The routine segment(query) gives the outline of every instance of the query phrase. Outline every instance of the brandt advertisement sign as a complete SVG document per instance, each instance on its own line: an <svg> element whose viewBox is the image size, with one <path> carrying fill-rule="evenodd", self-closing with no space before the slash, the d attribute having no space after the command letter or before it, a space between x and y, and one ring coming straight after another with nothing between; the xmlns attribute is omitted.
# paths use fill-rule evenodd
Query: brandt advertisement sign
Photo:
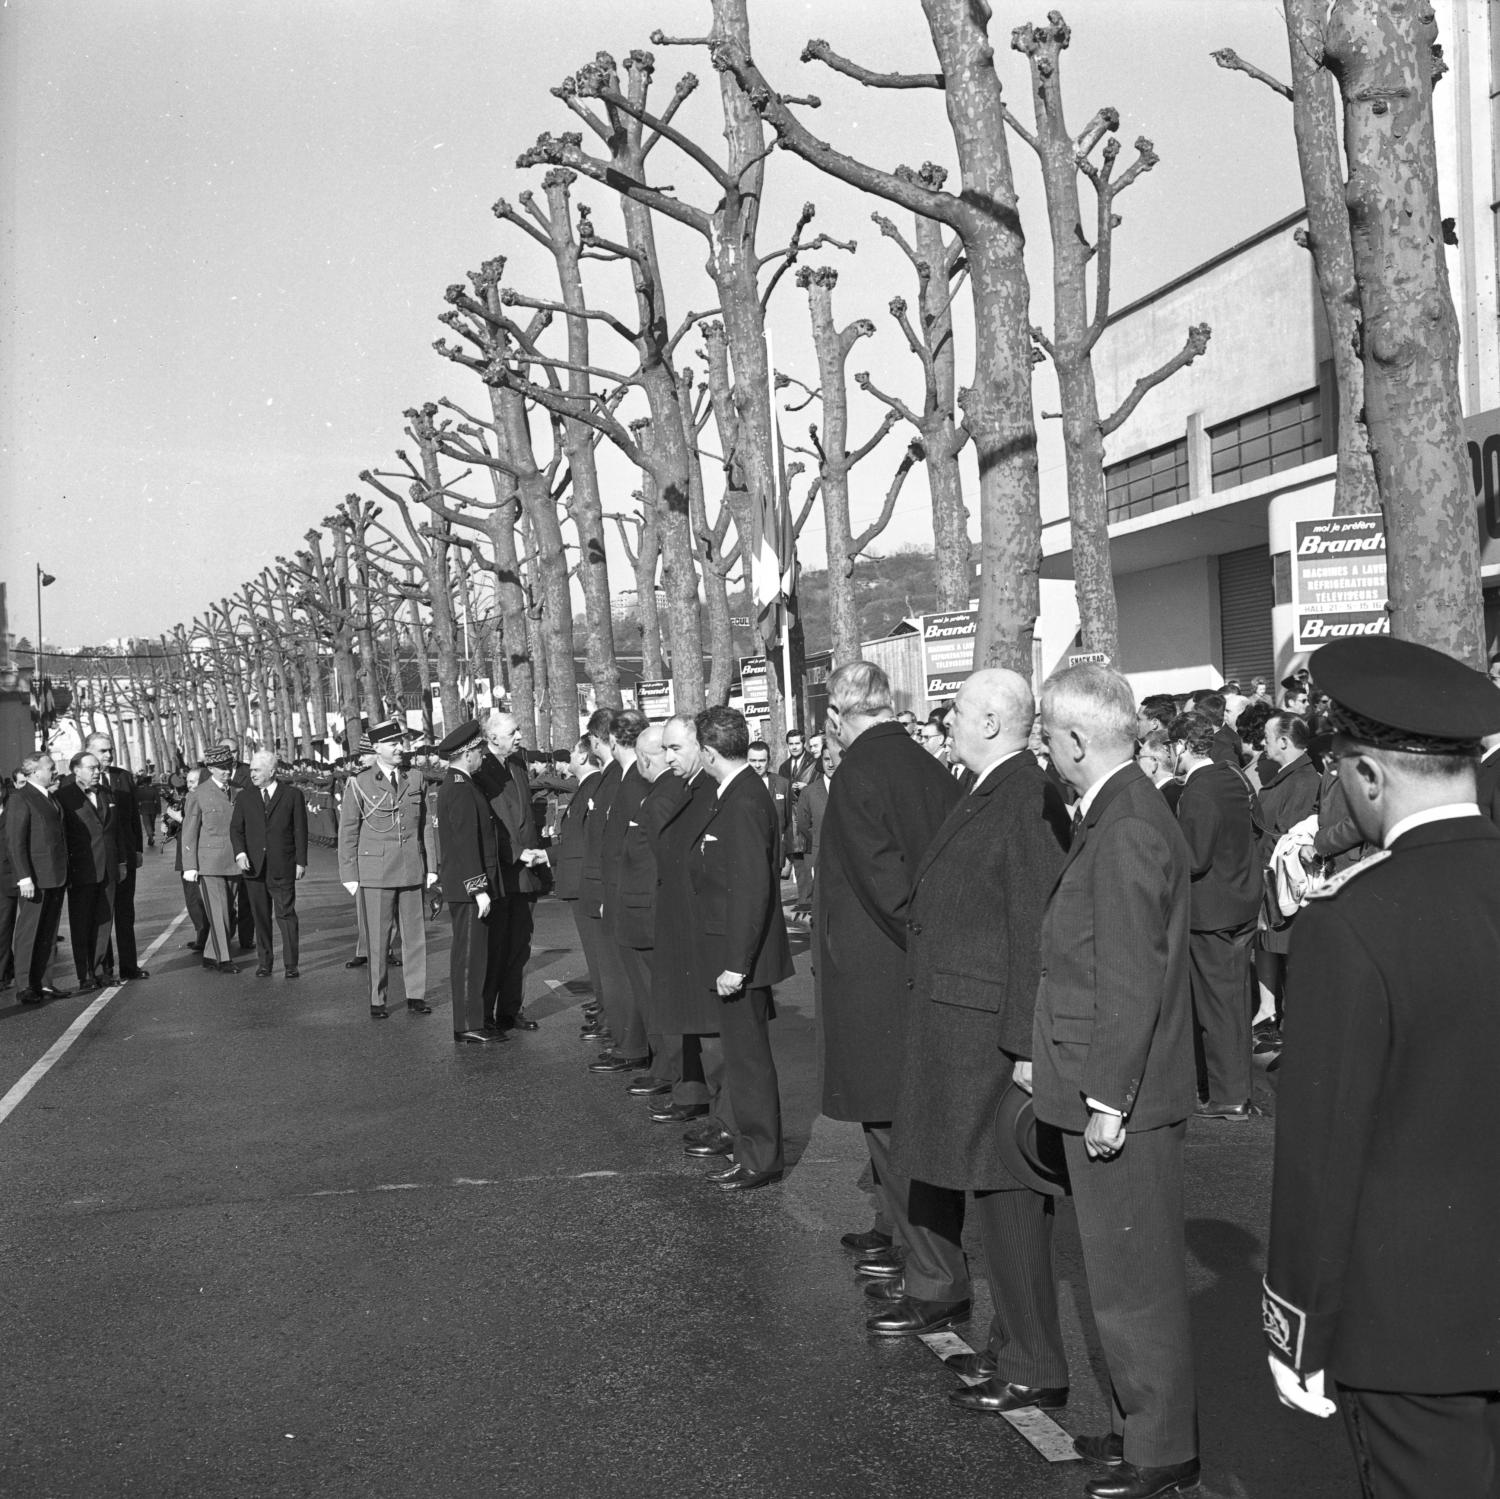
<svg viewBox="0 0 1500 1499"><path fill-rule="evenodd" d="M1389 635L1386 539L1382 515L1368 514L1295 522L1292 564L1292 597L1295 619L1295 650L1311 650L1331 640L1358 635Z"/></svg>
<svg viewBox="0 0 1500 1499"><path fill-rule="evenodd" d="M922 656L926 698L930 701L952 698L973 669L977 631L977 611L965 610L921 615Z"/></svg>

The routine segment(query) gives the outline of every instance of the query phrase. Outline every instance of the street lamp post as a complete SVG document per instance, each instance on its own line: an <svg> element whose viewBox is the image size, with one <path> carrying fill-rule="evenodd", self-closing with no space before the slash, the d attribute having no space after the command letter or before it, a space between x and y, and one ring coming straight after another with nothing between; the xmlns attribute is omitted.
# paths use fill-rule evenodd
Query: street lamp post
<svg viewBox="0 0 1500 1499"><path fill-rule="evenodd" d="M42 619L42 589L55 582L55 576L46 573L39 563L36 568L37 635L35 656L36 664L35 670L40 734L39 748L45 749L48 741L48 720L51 703L50 687L44 672L42 657L43 630Z"/></svg>

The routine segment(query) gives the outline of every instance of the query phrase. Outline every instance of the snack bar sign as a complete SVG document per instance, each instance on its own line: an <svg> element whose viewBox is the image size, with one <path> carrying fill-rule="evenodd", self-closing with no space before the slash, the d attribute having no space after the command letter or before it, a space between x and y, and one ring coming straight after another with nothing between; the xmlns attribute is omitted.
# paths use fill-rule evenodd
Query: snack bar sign
<svg viewBox="0 0 1500 1499"><path fill-rule="evenodd" d="M930 700L952 698L973 669L977 632L977 611L963 610L921 616L922 654L926 697Z"/></svg>
<svg viewBox="0 0 1500 1499"><path fill-rule="evenodd" d="M1389 635L1390 629L1388 610L1387 553L1383 519L1378 513L1295 523L1292 580L1292 598L1296 623L1295 650L1311 650L1332 640L1361 635Z"/></svg>

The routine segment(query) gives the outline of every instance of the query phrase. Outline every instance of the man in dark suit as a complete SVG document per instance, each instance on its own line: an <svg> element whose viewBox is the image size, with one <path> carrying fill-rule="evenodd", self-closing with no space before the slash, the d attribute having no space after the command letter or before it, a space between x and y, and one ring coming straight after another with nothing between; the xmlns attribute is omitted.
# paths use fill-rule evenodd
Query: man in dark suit
<svg viewBox="0 0 1500 1499"><path fill-rule="evenodd" d="M1363 840L1383 849L1345 872L1298 916L1288 967L1286 1042L1279 1076L1274 1179L1263 1316L1277 1391L1284 1404L1325 1418L1340 1408L1366 1495L1387 1499L1494 1495L1500 1471L1500 1288L1494 1262L1500 1238L1500 1177L1495 1170L1493 1099L1500 1068L1500 1008L1494 1000L1500 941L1494 891L1500 886L1500 835L1475 804L1474 762L1481 736L1500 732L1500 697L1481 674L1434 650L1405 641L1368 637L1329 643L1314 658L1318 688L1332 695L1333 757Z"/></svg>
<svg viewBox="0 0 1500 1499"><path fill-rule="evenodd" d="M580 884L584 852L585 824L592 805L593 791L602 773L591 735L584 734L575 745L570 756L570 770L575 785L566 807L558 816L553 845L549 853L554 877L554 894L571 909L593 996L585 1006L581 1040L602 1040L606 1038L597 996L600 987L592 941L598 925L587 925L580 915Z"/></svg>
<svg viewBox="0 0 1500 1499"><path fill-rule="evenodd" d="M293 784L276 781L277 758L271 750L259 750L251 757L250 784L236 794L230 828L231 843L238 865L244 873L243 887L253 913L258 960L256 976L270 977L273 967L272 912L281 933L283 964L287 980L299 977L299 920L295 907L296 883L306 874L308 841L307 812L303 791Z"/></svg>
<svg viewBox="0 0 1500 1499"><path fill-rule="evenodd" d="M960 793L955 781L896 721L889 679L880 667L862 660L841 666L829 680L828 730L845 748L838 772L830 786L821 832L815 906L822 1111L828 1118L861 1124L876 1186L876 1221L870 1232L846 1235L846 1247L856 1251L885 1251L885 1258L867 1260L870 1274L886 1268L895 1279L905 1267L907 1304L898 1310L914 1334L953 1321L952 1304L959 1300L941 1238L928 1223L914 1225L908 1215L910 1183L890 1162L891 1131L903 1058L903 1035L912 998L906 978L907 908L914 871Z"/></svg>
<svg viewBox="0 0 1500 1499"><path fill-rule="evenodd" d="M721 1191L754 1190L782 1178L784 1161L778 1077L767 1026L774 1013L771 987L794 973L779 894L781 836L777 813L766 788L748 767L749 732L744 716L732 709L715 706L697 714L696 725L706 774L718 785L714 807L688 858L695 896L702 969L718 995L724 1084L734 1124L733 1165L709 1177Z"/></svg>
<svg viewBox="0 0 1500 1499"><path fill-rule="evenodd" d="M46 983L62 913L68 874L68 850L62 810L52 793L56 772L52 757L46 753L25 756L20 765L25 782L14 791L6 805L5 832L19 897L13 942L18 1000L24 1004L39 1004L46 998L65 997L72 993Z"/></svg>
<svg viewBox="0 0 1500 1499"><path fill-rule="evenodd" d="M118 823L120 845L128 852L126 872L113 891L113 941L107 949L104 978L110 979L109 951L118 960L118 978L142 980L150 974L139 967L135 933L135 895L137 871L143 861L144 839L134 780L130 773L114 763L114 744L109 734L94 732L86 738L84 749L97 758L102 768L102 781L111 794Z"/></svg>
<svg viewBox="0 0 1500 1499"><path fill-rule="evenodd" d="M77 992L89 992L104 986L100 973L111 938L112 897L123 876L128 847L113 799L103 780L103 768L95 756L83 750L70 760L71 781L57 788L56 799L63 812L68 851L67 907L71 947L78 981Z"/></svg>
<svg viewBox="0 0 1500 1499"><path fill-rule="evenodd" d="M1189 978L1190 877L1187 844L1165 800L1133 762L1137 717L1129 683L1108 668L1082 664L1057 673L1043 686L1042 733L1059 776L1078 792L1073 843L1042 920L1040 984L1032 1039L1036 1117L1062 1130L1092 1307L1112 1387L1113 1419L1109 1435L1078 1439L1082 1456L1117 1465L1086 1488L1097 1499L1151 1499L1196 1483L1199 1472L1183 1217L1183 1154L1186 1120L1197 1103Z"/></svg>
<svg viewBox="0 0 1500 1499"><path fill-rule="evenodd" d="M1226 698L1222 692L1207 691L1195 694L1189 701L1188 711L1207 718L1213 729L1211 753L1210 758L1215 762L1239 768L1243 762L1243 744L1235 730L1226 723Z"/></svg>
<svg viewBox="0 0 1500 1499"><path fill-rule="evenodd" d="M986 1375L985 1382L953 1392L949 1399L962 1409L997 1413L1029 1407L1057 1408L1067 1401L1068 1371L1058 1314L1051 1250L1055 1198L1023 1184L1006 1166L996 1138L995 1117L1018 1063L1030 1066L1042 909L1062 864L1068 839L1068 819L1061 796L1026 748L1034 718L1033 692L1023 678L1009 670L985 669L970 675L958 692L952 735L953 752L977 776L974 786L950 812L915 869L906 920L905 975L910 986L910 1006L891 1146L893 1165L904 1177L958 1194L959 1210L942 1244L951 1298L969 1300L969 1278L961 1244L964 1192L972 1192L994 1309L986 1349L949 1362L960 1375Z"/></svg>
<svg viewBox="0 0 1500 1499"><path fill-rule="evenodd" d="M501 832L500 857L504 899L488 919L500 925L498 957L485 982L485 1027L495 1033L539 1028L523 1010L525 970L530 957L536 897L545 887L548 856L537 831L525 758L520 751L521 735L519 720L508 712L495 710L483 721L488 751L473 779L492 807Z"/></svg>
<svg viewBox="0 0 1500 1499"><path fill-rule="evenodd" d="M1257 814L1252 790L1239 768L1214 758L1215 726L1206 716L1195 713L1179 715L1169 730L1176 768L1184 783L1175 811L1190 854L1190 989L1201 1054L1206 1100L1197 1109L1198 1116L1225 1121L1245 1121L1257 1114L1251 1103L1251 1062L1250 949L1262 896L1262 874L1257 845Z"/></svg>
<svg viewBox="0 0 1500 1499"><path fill-rule="evenodd" d="M792 812L794 799L791 785L784 777L770 771L770 749L764 742L757 741L750 746L747 759L751 770L761 779L772 799L776 811L779 835L779 851L784 862L788 856L793 843Z"/></svg>
<svg viewBox="0 0 1500 1499"><path fill-rule="evenodd" d="M629 1014L635 1002L617 948L604 929L602 917L604 885L602 867L603 840L611 807L623 780L624 767L614 753L614 725L623 713L636 711L600 709L589 720L589 734L605 766L588 795L575 917L594 983L595 991L612 1043L599 1053L597 1062L628 1054L618 1049L621 1041L628 1037Z"/></svg>
<svg viewBox="0 0 1500 1499"><path fill-rule="evenodd" d="M506 902L501 871L501 828L490 801L473 779L487 751L482 725L472 721L459 727L438 745L438 753L447 763L447 774L437 793L438 844L441 851L440 890L449 910L452 927L450 966L454 1040L459 1044L481 1045L509 1040L505 1032L484 1029L484 993L487 972L499 960L505 929L497 908Z"/></svg>

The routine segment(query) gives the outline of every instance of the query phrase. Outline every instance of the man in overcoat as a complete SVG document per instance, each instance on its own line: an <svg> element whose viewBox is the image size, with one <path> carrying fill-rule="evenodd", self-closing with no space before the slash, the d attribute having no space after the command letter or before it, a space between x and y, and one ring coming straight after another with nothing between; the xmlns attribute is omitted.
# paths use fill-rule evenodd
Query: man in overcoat
<svg viewBox="0 0 1500 1499"><path fill-rule="evenodd" d="M233 764L232 751L221 744L205 752L204 763L209 773L186 797L182 830L183 880L200 884L210 925L210 938L204 949L203 967L227 975L239 971L231 956L231 916L230 885L242 873L234 855L230 831L234 800L227 783Z"/></svg>
<svg viewBox="0 0 1500 1499"><path fill-rule="evenodd" d="M57 789L57 801L64 814L64 827L68 844L68 914L71 948L78 980L77 992L88 992L103 986L102 969L111 938L113 895L123 877L126 862L131 856L129 840L120 826L118 810L103 776L103 768L96 756L84 750L71 758L72 780Z"/></svg>
<svg viewBox="0 0 1500 1499"><path fill-rule="evenodd" d="M902 1066L905 1019L912 1001L905 970L907 908L915 869L960 793L956 781L896 722L890 683L882 668L866 661L842 665L829 680L827 732L845 747L839 770L829 788L814 885L819 994L818 1017L823 1114L862 1125L877 1192L876 1222L869 1234L851 1234L848 1247L864 1250L891 1244L905 1264L907 1296L934 1306L953 1300L942 1249L927 1226L913 1226L908 1215L909 1181L890 1162L890 1136Z"/></svg>
<svg viewBox="0 0 1500 1499"><path fill-rule="evenodd" d="M1332 696L1333 755L1361 836L1382 851L1351 867L1299 914L1290 953L1285 1044L1278 1085L1275 1163L1263 1316L1277 1391L1285 1404L1324 1417L1340 1409L1365 1494L1373 1499L1489 1499L1500 1481L1500 1185L1493 1134L1495 1080L1500 1074L1500 1010L1495 994L1500 948L1494 893L1500 886L1500 835L1475 802L1474 762L1481 736L1500 731L1500 696L1482 674L1438 652L1405 640L1371 637L1329 643L1314 656L1317 685Z"/></svg>
<svg viewBox="0 0 1500 1499"><path fill-rule="evenodd" d="M296 882L304 877L308 858L308 826L305 794L294 783L278 781L275 751L264 749L254 752L250 764L250 784L237 792L230 827L231 843L243 875L242 890L253 914L257 956L257 976L270 977L273 965L272 915L281 935L283 969L287 979L299 977L299 919L295 908Z"/></svg>
<svg viewBox="0 0 1500 1499"><path fill-rule="evenodd" d="M113 739L107 734L96 731L88 736L83 749L97 758L101 767L101 780L110 792L118 825L118 841L128 854L125 873L117 882L112 892L113 941L105 946L118 958L118 978L140 980L150 976L139 966L135 935L135 895L137 871L143 861L144 837L133 775L115 763ZM105 968L112 966L107 955Z"/></svg>
<svg viewBox="0 0 1500 1499"><path fill-rule="evenodd" d="M988 1378L949 1396L962 1409L999 1412L1031 1406L1054 1408L1066 1401L1068 1371L1059 1322L1051 1251L1055 1198L1019 1182L1005 1165L996 1137L996 1114L1019 1062L1028 1076L1040 958L1040 925L1046 898L1063 863L1069 824L1061 796L1026 747L1034 716L1033 694L1023 677L1007 670L985 669L972 674L958 692L952 738L955 755L977 778L970 790L952 810L915 868L905 924L909 1012L891 1149L893 1165L901 1176L973 1196L994 1310L987 1345L979 1355L959 1356L956 1372ZM949 1301L969 1300L968 1274L958 1231L939 1240Z"/></svg>
<svg viewBox="0 0 1500 1499"><path fill-rule="evenodd" d="M592 997L585 1009L582 1040L604 1040L605 1028L599 1014L600 983L594 945L599 923L587 923L580 913L580 888L585 839L585 825L592 808L594 792L602 773L592 735L585 734L578 740L570 754L570 772L576 784L565 809L559 816L554 842L549 854L553 871L555 896L569 906L586 966Z"/></svg>
<svg viewBox="0 0 1500 1499"><path fill-rule="evenodd" d="M705 771L717 785L713 808L689 855L702 974L710 976L719 1009L719 1044L734 1132L733 1165L709 1177L720 1190L736 1192L758 1189L782 1178L784 1162L778 1077L767 1026L774 1013L772 987L794 973L780 900L781 824L769 793L747 764L749 734L744 716L732 709L715 706L697 714L696 723Z"/></svg>
<svg viewBox="0 0 1500 1499"><path fill-rule="evenodd" d="M633 1000L617 947L604 929L602 915L604 888L602 862L604 837L611 807L623 780L625 768L615 753L614 725L618 716L629 710L600 709L589 719L589 734L605 767L588 794L583 829L583 851L579 874L575 917L610 1041L595 1061L605 1061L625 1054L617 1048L628 1038L628 1023Z"/></svg>
<svg viewBox="0 0 1500 1499"><path fill-rule="evenodd" d="M1073 841L1043 917L1040 980L1032 1038L1036 1117L1062 1130L1089 1291L1112 1392L1112 1432L1079 1439L1080 1453L1118 1466L1086 1486L1094 1499L1151 1499L1197 1483L1198 1472L1196 1404L1187 1295L1183 1203L1183 1156L1186 1122L1197 1101L1188 970L1189 857L1180 829L1161 795L1135 763L1135 700L1126 679L1102 666L1078 665L1054 674L1043 687L1041 723L1054 768L1078 793Z"/></svg>
<svg viewBox="0 0 1500 1499"><path fill-rule="evenodd" d="M38 1004L49 998L69 996L73 991L58 989L47 981L65 898L68 875L68 847L62 810L53 792L56 770L51 755L40 753L24 757L19 768L26 780L13 792L6 805L5 832L12 870L17 881L18 901L13 942L17 999L21 1004Z"/></svg>

